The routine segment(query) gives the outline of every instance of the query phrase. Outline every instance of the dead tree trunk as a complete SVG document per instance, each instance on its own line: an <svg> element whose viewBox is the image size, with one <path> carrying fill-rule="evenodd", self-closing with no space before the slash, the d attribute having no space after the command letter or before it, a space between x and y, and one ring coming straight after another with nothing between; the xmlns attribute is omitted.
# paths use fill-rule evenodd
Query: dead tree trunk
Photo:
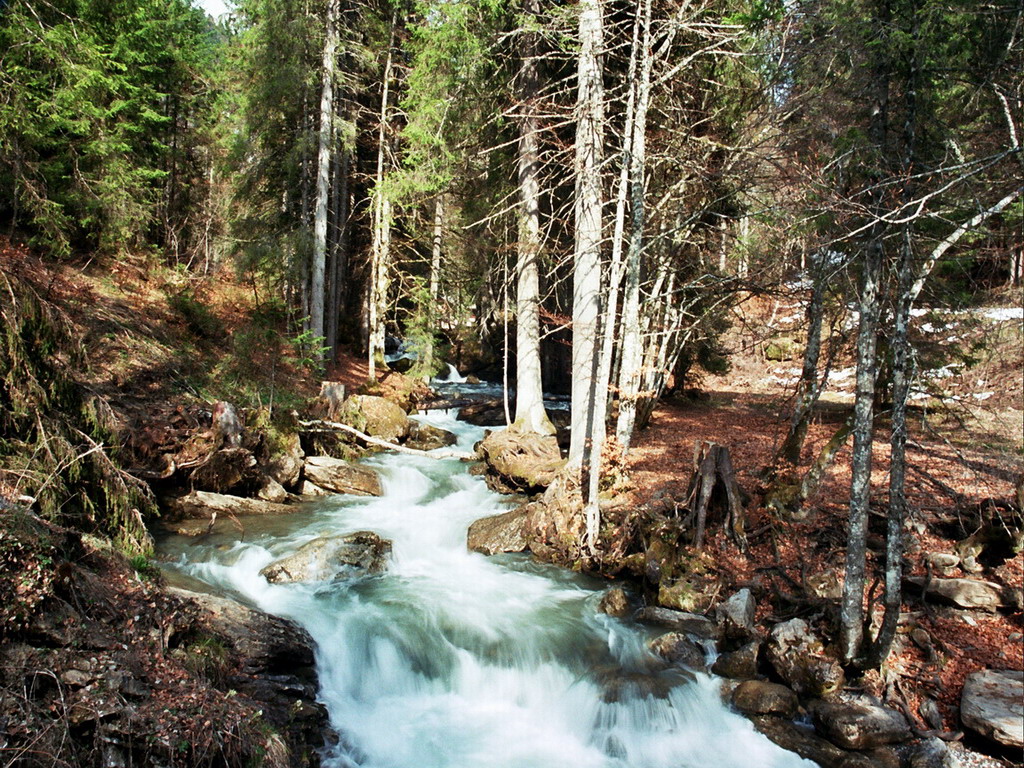
<svg viewBox="0 0 1024 768"><path fill-rule="evenodd" d="M691 510L686 521L687 525L695 524L693 547L699 551L702 547L707 525L707 516L715 496L716 487L720 489L719 498L724 500L725 514L724 523L730 536L742 552L746 548L745 519L741 496L728 448L711 442L696 446L694 465L686 505Z"/></svg>

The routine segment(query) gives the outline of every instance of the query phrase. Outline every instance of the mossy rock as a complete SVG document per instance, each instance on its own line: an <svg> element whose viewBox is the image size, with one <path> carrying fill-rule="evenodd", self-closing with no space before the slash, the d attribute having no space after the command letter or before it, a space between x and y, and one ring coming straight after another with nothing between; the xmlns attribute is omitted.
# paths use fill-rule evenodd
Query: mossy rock
<svg viewBox="0 0 1024 768"><path fill-rule="evenodd" d="M787 337L779 337L769 342L765 348L764 354L765 360L780 362L794 360L801 354L801 347L795 340Z"/></svg>
<svg viewBox="0 0 1024 768"><path fill-rule="evenodd" d="M338 420L372 436L392 442L397 442L408 436L411 428L410 420L403 409L386 398L370 395L353 395L345 400L338 412Z"/></svg>

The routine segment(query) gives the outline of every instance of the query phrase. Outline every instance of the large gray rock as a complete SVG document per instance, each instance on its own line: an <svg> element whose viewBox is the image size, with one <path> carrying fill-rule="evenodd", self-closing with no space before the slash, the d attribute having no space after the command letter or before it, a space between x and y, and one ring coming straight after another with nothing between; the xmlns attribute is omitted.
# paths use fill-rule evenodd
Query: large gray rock
<svg viewBox="0 0 1024 768"><path fill-rule="evenodd" d="M679 632L670 632L650 640L649 649L670 663L702 671L706 669L706 658L703 649L683 633Z"/></svg>
<svg viewBox="0 0 1024 768"><path fill-rule="evenodd" d="M733 691L732 700L733 706L739 711L747 715L763 715L772 714L790 718L794 717L798 709L799 703L796 693L786 686L765 681L747 680L739 684Z"/></svg>
<svg viewBox="0 0 1024 768"><path fill-rule="evenodd" d="M645 623L657 625L683 632L707 639L717 639L719 635L719 628L711 619L702 615L661 607L648 606L641 609L635 615L636 620Z"/></svg>
<svg viewBox="0 0 1024 768"><path fill-rule="evenodd" d="M961 768L962 764L958 757L950 750L946 743L935 736L922 741L909 754L907 760L907 768Z"/></svg>
<svg viewBox="0 0 1024 768"><path fill-rule="evenodd" d="M1009 604L1003 587L995 583L971 579L957 578L933 578L928 583L926 594L964 609L980 609L992 611ZM912 583L922 586L926 582L920 576L907 579Z"/></svg>
<svg viewBox="0 0 1024 768"><path fill-rule="evenodd" d="M879 768L875 761L863 755L842 749L817 735L810 729L794 723L791 719L772 715L755 715L750 718L757 730L773 742L784 749L794 752L801 757L811 760L823 768Z"/></svg>
<svg viewBox="0 0 1024 768"><path fill-rule="evenodd" d="M751 679L757 676L758 668L758 655L763 641L753 640L736 650L720 654L712 666L712 671L719 676L734 679Z"/></svg>
<svg viewBox="0 0 1024 768"><path fill-rule="evenodd" d="M477 452L481 460L487 464L488 471L485 477L489 487L499 492L515 492L536 493L549 487L564 464L556 437L506 429L489 433L478 446Z"/></svg>
<svg viewBox="0 0 1024 768"><path fill-rule="evenodd" d="M196 616L188 625L188 635L218 639L228 651L227 667L230 671L223 684L260 704L267 722L285 738L294 757L288 764L317 765L318 761L303 760L303 754L312 754L323 743L324 729L328 726L326 710L317 700L318 687L314 653L314 642L307 632L293 622L266 614L228 599L176 588L166 590L195 606Z"/></svg>
<svg viewBox="0 0 1024 768"><path fill-rule="evenodd" d="M714 610L714 615L724 639L745 642L757 634L754 623L755 619L756 603L749 589L743 588L729 598L716 606Z"/></svg>
<svg viewBox="0 0 1024 768"><path fill-rule="evenodd" d="M379 475L374 471L361 467L354 466L343 460L325 456L306 457L304 468L305 479L317 486L336 493L372 496L380 496L383 492Z"/></svg>
<svg viewBox="0 0 1024 768"><path fill-rule="evenodd" d="M255 499L203 491L194 491L184 496L162 499L162 505L172 518L210 518L213 513L224 515L255 515L288 514L296 511L297 507L289 505Z"/></svg>
<svg viewBox="0 0 1024 768"><path fill-rule="evenodd" d="M616 587L607 591L602 597L598 607L601 612L614 617L623 618L629 615L632 611L629 598L624 589Z"/></svg>
<svg viewBox="0 0 1024 768"><path fill-rule="evenodd" d="M261 500L277 503L284 503L288 500L289 495L285 488L278 482L271 477L265 476L261 485L256 494Z"/></svg>
<svg viewBox="0 0 1024 768"><path fill-rule="evenodd" d="M294 553L263 568L260 572L270 583L284 583L318 581L341 576L381 573L386 570L388 558L391 552L391 542L370 531L361 531L342 536L318 538L302 546Z"/></svg>
<svg viewBox="0 0 1024 768"><path fill-rule="evenodd" d="M965 726L1001 744L1018 749L1024 747L1024 672L1013 670L982 670L968 675L962 692L960 710L961 719Z"/></svg>
<svg viewBox="0 0 1024 768"><path fill-rule="evenodd" d="M843 749L866 750L885 745L904 741L910 738L912 734L905 717L900 713L886 707L867 697L859 697L846 701L817 701L812 708L814 724L820 734Z"/></svg>
<svg viewBox="0 0 1024 768"><path fill-rule="evenodd" d="M522 552L527 549L528 543L523 531L527 513L523 508L479 519L470 524L467 536L467 545L470 550L488 555L507 552Z"/></svg>
<svg viewBox="0 0 1024 768"><path fill-rule="evenodd" d="M812 697L827 696L840 689L845 681L844 673L837 660L827 654L822 643L802 619L793 619L776 625L771 631L767 645L767 658L782 679L800 695Z"/></svg>
<svg viewBox="0 0 1024 768"><path fill-rule="evenodd" d="M435 426L417 421L411 420L409 435L404 444L408 447L420 450L431 450L445 447L455 444L458 438L455 434Z"/></svg>
<svg viewBox="0 0 1024 768"><path fill-rule="evenodd" d="M294 489L299 483L305 456L301 446L300 436L296 434L283 436L279 449L272 453L265 468L266 474L287 489Z"/></svg>
<svg viewBox="0 0 1024 768"><path fill-rule="evenodd" d="M402 408L386 398L367 395L354 395L347 398L338 410L338 421L349 425L371 436L391 442L398 442L408 436L413 424Z"/></svg>

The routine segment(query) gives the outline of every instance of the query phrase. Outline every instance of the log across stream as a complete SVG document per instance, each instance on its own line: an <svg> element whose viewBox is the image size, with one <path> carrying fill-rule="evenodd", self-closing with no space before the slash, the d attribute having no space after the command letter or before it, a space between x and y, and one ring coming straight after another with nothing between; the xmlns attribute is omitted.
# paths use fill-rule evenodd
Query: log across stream
<svg viewBox="0 0 1024 768"><path fill-rule="evenodd" d="M486 557L466 550L466 529L474 519L506 510L503 501L458 461L385 454L368 461L384 477L384 497L335 496L319 500L294 515L265 520L261 529L248 524L243 542L234 534L208 536L198 543L181 537L165 538L159 545L171 568L268 612L296 620L315 638L322 699L341 741L326 750L324 764L332 767L399 768L783 768L814 765L777 747L755 731L750 723L721 704L717 680L680 671L655 673L645 628L604 615L596 609L605 585L521 556ZM394 542L387 573L355 579L272 585L258 572L265 566L315 538L369 529ZM424 418L459 435L458 448L468 450L483 432L440 412Z"/></svg>

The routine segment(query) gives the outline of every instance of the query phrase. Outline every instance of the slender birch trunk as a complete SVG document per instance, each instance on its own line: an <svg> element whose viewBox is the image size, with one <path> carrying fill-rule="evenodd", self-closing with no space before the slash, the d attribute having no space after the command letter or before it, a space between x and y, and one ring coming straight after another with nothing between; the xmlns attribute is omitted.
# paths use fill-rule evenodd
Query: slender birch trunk
<svg viewBox="0 0 1024 768"><path fill-rule="evenodd" d="M522 114L519 125L518 181L520 206L516 274L516 363L517 367L516 406L514 429L548 435L554 434L555 430L544 409L540 347L540 315L539 263L541 248L540 196L539 168L540 160L540 126L534 103L538 90L538 44L536 31L526 31L523 56L520 64L518 88ZM532 17L539 13L539 3L535 0L528 0L523 10Z"/></svg>
<svg viewBox="0 0 1024 768"><path fill-rule="evenodd" d="M333 145L333 113L334 85L338 36L338 18L340 10L340 0L329 0L322 63L322 88L321 92L315 212L314 217L314 245L310 285L310 329L315 338L326 337L324 317L325 273L327 246L328 205L330 194L330 173Z"/></svg>
<svg viewBox="0 0 1024 768"><path fill-rule="evenodd" d="M799 462L813 410L821 390L818 374L818 369L822 341L821 336L823 318L826 275L825 253L817 256L813 279L812 297L807 309L808 328L801 375L797 387L796 400L788 431L778 454L782 460L796 466Z"/></svg>
<svg viewBox="0 0 1024 768"><path fill-rule="evenodd" d="M578 64L578 86L575 158L575 236L573 282L572 407L569 461L581 471L581 489L590 489L587 473L593 454L600 456L604 434L604 422L597 422L596 401L597 374L599 367L599 326L602 282L601 253L603 197L601 179L604 116L601 60L603 41L603 0L581 0L579 20L580 50ZM592 554L596 551L599 528L599 511L596 498L583 498L586 505L586 543Z"/></svg>
<svg viewBox="0 0 1024 768"><path fill-rule="evenodd" d="M904 239L899 267L899 296L893 324L893 335L891 340L892 360L892 405L890 447L890 466L884 586L884 613L878 635L869 652L868 666L877 667L888 657L896 634L902 599L902 585L903 529L906 512L905 478L906 474L907 410L910 383L908 330L912 303L912 260L911 229L908 224L904 229Z"/></svg>
<svg viewBox="0 0 1024 768"><path fill-rule="evenodd" d="M841 660L846 663L852 663L861 652L864 629L864 596L866 561L866 547L871 481L875 389L877 364L877 340L879 309L879 287L883 257L883 238L887 226L876 217L864 255L859 305L860 315L857 342L857 366L853 429L854 436L845 576L840 615L839 649ZM878 168L883 162L888 130L889 64L880 44L872 73L874 91L869 135ZM888 34L886 30L891 16L888 0L880 0L875 23L881 40ZM877 214L881 211L882 202L876 191L874 205Z"/></svg>
<svg viewBox="0 0 1024 768"><path fill-rule="evenodd" d="M397 10L392 17L388 48L384 71L378 134L378 153L371 213L372 240L371 247L371 275L368 300L368 331L369 335L368 352L369 378L375 380L377 362L383 360L385 341L384 317L389 283L391 224L392 213L390 200L384 188L385 174L385 159L387 152L387 132L390 86L393 63L393 54L397 17Z"/></svg>
<svg viewBox="0 0 1024 768"><path fill-rule="evenodd" d="M435 328L439 319L438 304L443 238L444 212L444 200L443 195L439 193L435 199L431 249L431 257L428 288L429 298L429 306L427 310L431 319L430 328ZM432 329L428 336L424 352L423 365L424 375L428 381L434 365L435 342Z"/></svg>
<svg viewBox="0 0 1024 768"><path fill-rule="evenodd" d="M620 376L619 383L620 395L616 434L623 455L627 454L636 423L637 401L640 391L643 348L640 332L640 278L644 231L646 224L644 189L646 165L646 132L647 116L650 100L650 87L653 62L651 32L651 0L645 0L643 10L640 79L637 89L637 105L633 131L630 176L632 216L627 259L623 306Z"/></svg>

